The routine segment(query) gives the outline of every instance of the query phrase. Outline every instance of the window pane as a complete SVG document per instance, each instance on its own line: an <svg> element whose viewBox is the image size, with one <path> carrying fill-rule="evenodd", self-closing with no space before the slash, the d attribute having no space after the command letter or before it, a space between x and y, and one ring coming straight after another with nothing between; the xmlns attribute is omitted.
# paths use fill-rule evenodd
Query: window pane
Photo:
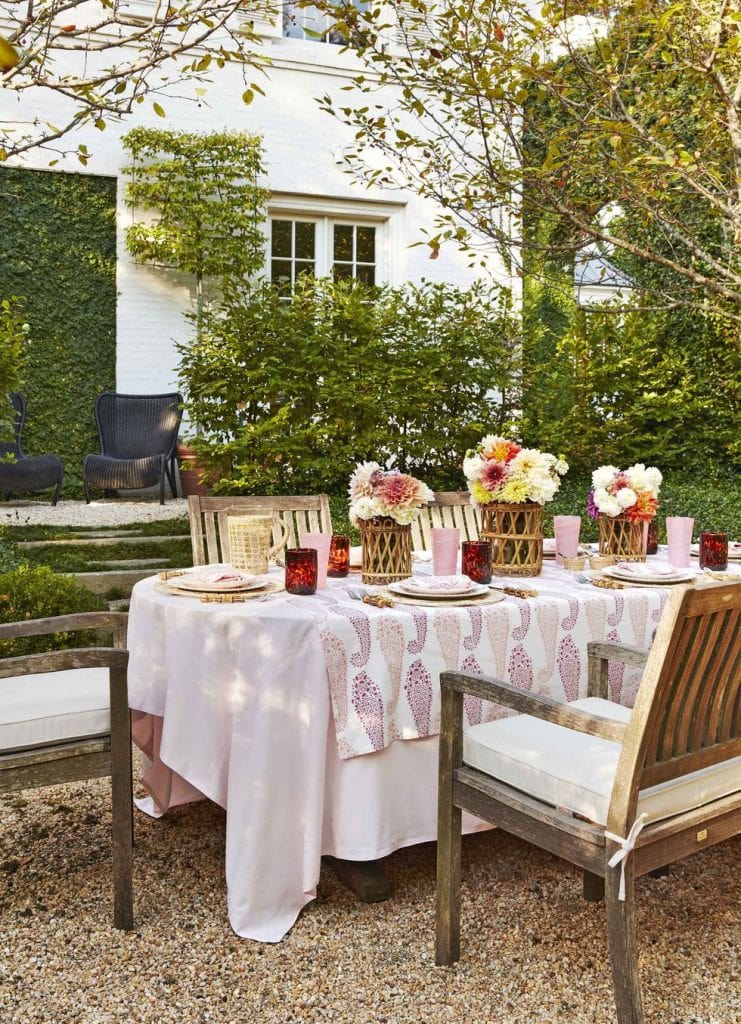
<svg viewBox="0 0 741 1024"><path fill-rule="evenodd" d="M341 264L335 263L333 269L333 276L335 280L348 279L352 279L353 275L352 270L352 266L348 264Z"/></svg>
<svg viewBox="0 0 741 1024"><path fill-rule="evenodd" d="M313 261L301 261L297 260L295 264L295 274L297 279L302 273L313 277L315 273L315 265Z"/></svg>
<svg viewBox="0 0 741 1024"><path fill-rule="evenodd" d="M297 259L313 259L315 254L315 226L313 222L295 222L296 231L295 246L295 255Z"/></svg>
<svg viewBox="0 0 741 1024"><path fill-rule="evenodd" d="M353 261L353 227L348 225L335 225L334 230L334 256L336 260Z"/></svg>
<svg viewBox="0 0 741 1024"><path fill-rule="evenodd" d="M356 279L367 285L372 286L375 284L375 266L368 266L358 265L356 271Z"/></svg>
<svg viewBox="0 0 741 1024"><path fill-rule="evenodd" d="M359 226L357 229L357 260L362 262L371 263L375 263L375 228Z"/></svg>
<svg viewBox="0 0 741 1024"><path fill-rule="evenodd" d="M291 282L291 264L290 260L274 260L271 261L271 282L276 283L284 281Z"/></svg>
<svg viewBox="0 0 741 1024"><path fill-rule="evenodd" d="M272 233L271 255L274 257L281 257L290 258L291 254L291 245L292 223L291 221L273 219L271 223Z"/></svg>

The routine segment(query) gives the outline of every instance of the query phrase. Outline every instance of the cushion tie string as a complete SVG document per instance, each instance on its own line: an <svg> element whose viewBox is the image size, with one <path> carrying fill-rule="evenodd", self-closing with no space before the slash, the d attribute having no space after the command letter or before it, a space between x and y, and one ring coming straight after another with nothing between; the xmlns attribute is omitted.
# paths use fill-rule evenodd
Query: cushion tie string
<svg viewBox="0 0 741 1024"><path fill-rule="evenodd" d="M606 831L605 837L621 845L613 855L608 862L609 867L613 868L620 864L621 872L618 899L625 902L625 867L627 858L634 848L638 837L646 822L648 815L643 812L634 822L626 838L618 836Z"/></svg>

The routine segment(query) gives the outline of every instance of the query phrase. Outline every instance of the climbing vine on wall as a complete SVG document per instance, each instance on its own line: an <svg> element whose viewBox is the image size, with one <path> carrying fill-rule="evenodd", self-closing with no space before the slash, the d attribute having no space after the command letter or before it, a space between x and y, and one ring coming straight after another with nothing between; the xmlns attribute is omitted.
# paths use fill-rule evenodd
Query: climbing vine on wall
<svg viewBox="0 0 741 1024"><path fill-rule="evenodd" d="M24 317L31 327L23 382L29 410L23 445L28 454L55 452L64 458L66 474L63 496L74 496L80 489L82 459L86 453L99 450L93 412L95 397L102 391L115 388L116 261L115 211L116 180L107 177L5 168L0 168L0 296L24 296Z"/></svg>

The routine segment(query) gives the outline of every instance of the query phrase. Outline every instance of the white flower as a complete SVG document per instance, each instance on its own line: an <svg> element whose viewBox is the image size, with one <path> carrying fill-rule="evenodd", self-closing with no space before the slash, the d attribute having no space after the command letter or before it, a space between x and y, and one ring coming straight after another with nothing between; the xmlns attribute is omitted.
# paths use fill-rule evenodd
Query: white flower
<svg viewBox="0 0 741 1024"><path fill-rule="evenodd" d="M619 515L622 511L620 504L615 498L608 494L606 499L603 505L598 506L601 512L611 517Z"/></svg>
<svg viewBox="0 0 741 1024"><path fill-rule="evenodd" d="M463 465L463 471L466 479L471 480L478 479L486 461L478 454L473 456L464 458Z"/></svg>
<svg viewBox="0 0 741 1024"><path fill-rule="evenodd" d="M593 498L595 504L600 511L603 511L603 506L611 497L609 493L605 487L596 487L594 491Z"/></svg>
<svg viewBox="0 0 741 1024"><path fill-rule="evenodd" d="M647 467L645 475L650 485L653 497L657 497L660 486L663 481L663 476L659 469L655 467Z"/></svg>
<svg viewBox="0 0 741 1024"><path fill-rule="evenodd" d="M631 488L623 487L617 491L614 497L622 509L630 507L636 503L637 497L636 493Z"/></svg>
<svg viewBox="0 0 741 1024"><path fill-rule="evenodd" d="M367 496L361 496L350 506L350 518L355 526L358 520L367 520L382 514L379 510L379 503L374 499Z"/></svg>
<svg viewBox="0 0 741 1024"><path fill-rule="evenodd" d="M514 474L534 472L548 475L550 467L548 454L535 449L527 449L523 448L509 463L510 473Z"/></svg>
<svg viewBox="0 0 741 1024"><path fill-rule="evenodd" d="M567 472L569 468L568 463L564 459L559 457L556 461L554 466L555 472L562 476Z"/></svg>
<svg viewBox="0 0 741 1024"><path fill-rule="evenodd" d="M600 467L593 472L592 477L592 484L595 490L595 501L597 489L606 489L619 471L617 467L610 465Z"/></svg>
<svg viewBox="0 0 741 1024"><path fill-rule="evenodd" d="M373 492L369 482L372 473L380 469L378 462L364 462L358 464L350 479L349 495L352 502L361 496L368 496Z"/></svg>

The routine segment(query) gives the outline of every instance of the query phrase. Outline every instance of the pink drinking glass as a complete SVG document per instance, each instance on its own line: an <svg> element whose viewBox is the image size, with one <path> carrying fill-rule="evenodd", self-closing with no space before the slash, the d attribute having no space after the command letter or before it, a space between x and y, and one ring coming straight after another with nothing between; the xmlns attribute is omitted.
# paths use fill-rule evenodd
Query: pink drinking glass
<svg viewBox="0 0 741 1024"><path fill-rule="evenodd" d="M317 551L317 589L325 589L327 585L327 576L331 539L331 534L318 532L300 532L299 537L300 546L303 548L315 548Z"/></svg>
<svg viewBox="0 0 741 1024"><path fill-rule="evenodd" d="M668 560L675 568L686 568L690 566L690 552L694 517L666 517L665 521L667 537Z"/></svg>
<svg viewBox="0 0 741 1024"><path fill-rule="evenodd" d="M450 528L432 527L431 532L433 575L452 575L456 574L460 537L460 530L456 528Z"/></svg>
<svg viewBox="0 0 741 1024"><path fill-rule="evenodd" d="M573 558L578 555L581 516L563 516L554 516L553 522L556 545L556 565L563 566L562 557Z"/></svg>

